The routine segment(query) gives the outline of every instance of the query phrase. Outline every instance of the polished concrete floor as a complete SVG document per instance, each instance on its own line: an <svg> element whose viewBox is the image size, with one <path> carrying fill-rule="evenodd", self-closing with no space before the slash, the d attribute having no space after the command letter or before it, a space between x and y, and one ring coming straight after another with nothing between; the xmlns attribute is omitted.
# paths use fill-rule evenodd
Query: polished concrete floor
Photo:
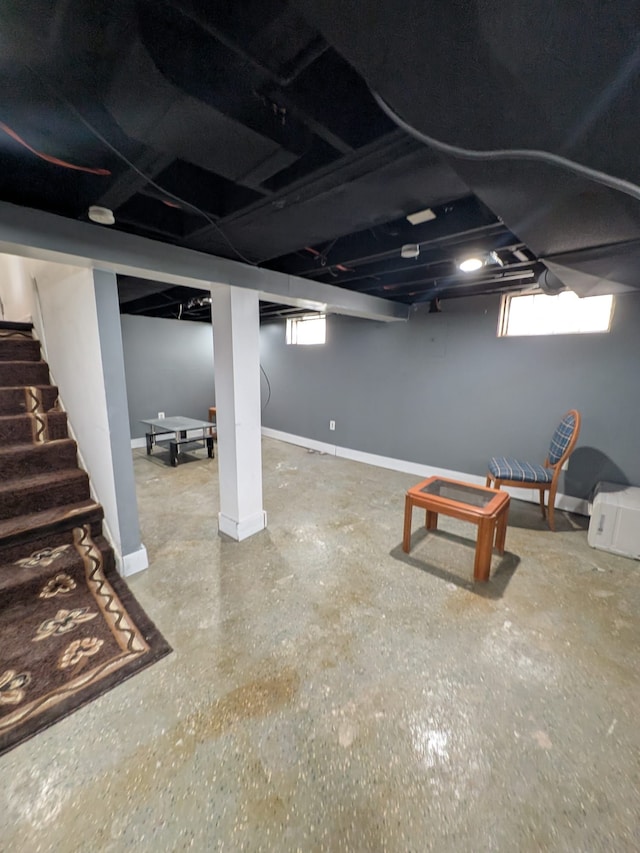
<svg viewBox="0 0 640 853"><path fill-rule="evenodd" d="M131 579L132 590L174 648L174 653L0 759L0 851L39 851L456 851L637 851L640 847L640 665L640 563L588 548L584 518L560 514L555 535L546 529L533 505L513 502L504 559L494 555L490 583L473 587L473 526L443 518L440 532L426 536L416 512L411 555L401 553L403 494L416 478L264 440L264 490L270 528L240 544L216 535L217 462L201 458L170 469L163 458L134 451L143 536L152 562L149 570Z"/></svg>

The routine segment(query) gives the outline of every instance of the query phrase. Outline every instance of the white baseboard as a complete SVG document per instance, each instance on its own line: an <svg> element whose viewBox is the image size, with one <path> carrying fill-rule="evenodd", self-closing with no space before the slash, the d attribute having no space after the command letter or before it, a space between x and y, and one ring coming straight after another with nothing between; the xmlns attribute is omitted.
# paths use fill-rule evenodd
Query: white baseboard
<svg viewBox="0 0 640 853"><path fill-rule="evenodd" d="M141 544L140 548L135 551L128 554L122 555L120 567L120 572L123 577L128 577L148 568L149 564L147 551L145 546Z"/></svg>
<svg viewBox="0 0 640 853"><path fill-rule="evenodd" d="M264 427L261 430L263 436L280 440L331 455L336 455L336 446L304 437L299 436Z"/></svg>
<svg viewBox="0 0 640 853"><path fill-rule="evenodd" d="M227 516L222 513L218 513L218 521L219 531L229 536L237 541L242 541L267 527L267 513L263 510L251 516L238 521Z"/></svg>
<svg viewBox="0 0 640 853"><path fill-rule="evenodd" d="M272 429L263 427L261 435L335 456L424 478L432 476L439 476L485 486L486 477L448 469L441 468L341 447ZM589 515L588 500L557 493L555 504L555 508L587 516ZM516 499L538 504L538 492L529 489L507 488L507 492Z"/></svg>

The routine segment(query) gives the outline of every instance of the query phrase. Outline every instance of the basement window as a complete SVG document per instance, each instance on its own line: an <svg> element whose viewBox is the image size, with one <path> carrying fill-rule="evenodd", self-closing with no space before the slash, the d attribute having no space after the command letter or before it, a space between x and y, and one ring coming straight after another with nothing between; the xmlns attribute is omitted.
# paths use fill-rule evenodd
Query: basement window
<svg viewBox="0 0 640 853"><path fill-rule="evenodd" d="M286 343L292 345L317 345L326 343L326 315L322 314L309 314L304 316L295 318L288 318L286 322Z"/></svg>
<svg viewBox="0 0 640 853"><path fill-rule="evenodd" d="M609 332L613 310L613 295L604 295L581 298L571 291L564 291L554 295L539 293L520 295L503 295L498 332L499 337L512 336L548 335L605 332Z"/></svg>

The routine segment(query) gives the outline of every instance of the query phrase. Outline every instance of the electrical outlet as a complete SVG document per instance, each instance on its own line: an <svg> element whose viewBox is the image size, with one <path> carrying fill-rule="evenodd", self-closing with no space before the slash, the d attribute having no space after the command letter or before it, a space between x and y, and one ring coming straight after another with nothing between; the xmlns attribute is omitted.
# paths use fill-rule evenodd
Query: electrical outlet
<svg viewBox="0 0 640 853"><path fill-rule="evenodd" d="M165 412L158 412L158 418L160 419L164 419L165 417Z"/></svg>
<svg viewBox="0 0 640 853"><path fill-rule="evenodd" d="M329 424L329 428L331 431L335 430L335 420L330 420Z"/></svg>

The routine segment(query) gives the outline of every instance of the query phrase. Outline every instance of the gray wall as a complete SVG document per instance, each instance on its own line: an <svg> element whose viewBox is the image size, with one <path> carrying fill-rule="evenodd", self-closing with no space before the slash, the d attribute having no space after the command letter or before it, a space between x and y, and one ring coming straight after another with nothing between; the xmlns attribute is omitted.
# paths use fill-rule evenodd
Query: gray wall
<svg viewBox="0 0 640 853"><path fill-rule="evenodd" d="M140 549L141 544L134 476L127 422L127 401L119 309L117 282L115 274L95 269L93 273L100 343L107 407L119 527L122 555L126 556Z"/></svg>
<svg viewBox="0 0 640 853"><path fill-rule="evenodd" d="M568 408L579 408L583 418L581 436L559 491L584 498L599 479L640 484L640 293L618 295L611 333L498 339L496 333L500 301L497 296L444 301L441 314L414 313L408 323L385 324L336 316L328 316L327 343L324 347L286 347L284 321L263 325L261 360L271 384L271 398L263 414L263 426L353 449L483 476L489 455L517 455L543 462L556 421ZM336 432L329 432L329 419L336 420Z"/></svg>
<svg viewBox="0 0 640 853"><path fill-rule="evenodd" d="M209 407L215 405L213 341L211 324L127 315L121 315L121 322L131 438L144 437L145 428L140 422L142 418L155 418L161 410L168 416L179 415L207 420Z"/></svg>

